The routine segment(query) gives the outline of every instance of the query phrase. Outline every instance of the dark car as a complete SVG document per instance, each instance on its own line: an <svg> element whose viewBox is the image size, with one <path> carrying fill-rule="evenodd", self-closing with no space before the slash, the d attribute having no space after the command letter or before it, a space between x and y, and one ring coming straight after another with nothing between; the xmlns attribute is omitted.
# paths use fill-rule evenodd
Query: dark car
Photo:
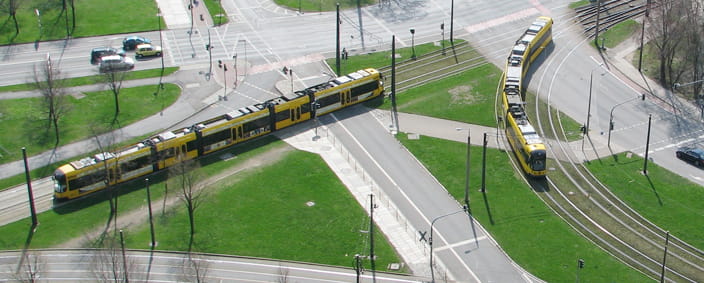
<svg viewBox="0 0 704 283"><path fill-rule="evenodd" d="M103 57L111 55L119 55L124 57L126 55L125 54L124 50L117 49L112 47L99 47L97 48L93 48L91 51L91 58L90 62L94 65L100 63L100 59Z"/></svg>
<svg viewBox="0 0 704 283"><path fill-rule="evenodd" d="M704 149L697 148L691 147L682 147L677 150L676 153L677 158L690 162L694 164L699 167L704 167Z"/></svg>
<svg viewBox="0 0 704 283"><path fill-rule="evenodd" d="M148 39L140 36L128 36L130 37L126 37L123 41L123 49L126 50L133 50L135 49L137 45L144 44L148 44L152 41Z"/></svg>

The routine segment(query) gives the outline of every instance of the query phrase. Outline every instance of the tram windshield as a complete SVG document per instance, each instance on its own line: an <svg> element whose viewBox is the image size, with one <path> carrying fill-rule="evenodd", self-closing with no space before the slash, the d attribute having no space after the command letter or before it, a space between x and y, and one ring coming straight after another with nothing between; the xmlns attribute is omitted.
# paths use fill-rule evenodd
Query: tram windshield
<svg viewBox="0 0 704 283"><path fill-rule="evenodd" d="M546 152L543 150L539 150L531 152L530 162L531 168L535 171L542 171L546 169Z"/></svg>

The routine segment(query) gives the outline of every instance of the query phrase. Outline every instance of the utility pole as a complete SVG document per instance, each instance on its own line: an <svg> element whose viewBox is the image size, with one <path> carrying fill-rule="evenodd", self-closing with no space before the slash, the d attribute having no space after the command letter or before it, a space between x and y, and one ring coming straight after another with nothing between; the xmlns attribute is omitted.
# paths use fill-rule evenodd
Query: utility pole
<svg viewBox="0 0 704 283"><path fill-rule="evenodd" d="M643 173L645 175L647 175L648 155L649 148L649 144L651 128L652 114L649 114L648 126L646 143L645 154L644 164Z"/></svg>
<svg viewBox="0 0 704 283"><path fill-rule="evenodd" d="M469 208L469 197L470 175L470 149L471 145L470 138L470 131L468 128L467 143L467 148L466 165L465 192L465 196L464 201L466 206L470 212L471 214L471 210Z"/></svg>
<svg viewBox="0 0 704 283"><path fill-rule="evenodd" d="M486 153L488 141L487 138L487 133L483 133L483 147L482 166L482 179L481 192L483 193L485 192L485 188L486 162Z"/></svg>
<svg viewBox="0 0 704 283"><path fill-rule="evenodd" d="M662 264L661 274L660 278L660 282L663 283L665 278L666 260L668 247L669 241L669 231L667 231L666 234L666 240L665 244L663 257Z"/></svg>
<svg viewBox="0 0 704 283"><path fill-rule="evenodd" d="M38 223L35 207L33 193L31 183L31 179L26 152L26 148L22 147L23 158L24 162L26 181L27 185L29 202L30 210L32 221L32 227L33 229L37 227Z"/></svg>
<svg viewBox="0 0 704 283"><path fill-rule="evenodd" d="M150 189L149 184L149 179L147 178L145 179L147 195L148 207L149 218L151 235L151 248L154 249L156 245L154 229L153 218L151 203Z"/></svg>
<svg viewBox="0 0 704 283"><path fill-rule="evenodd" d="M599 26L600 9L601 5L601 0L597 0L597 12L596 16L595 33L594 41L595 47L599 48L598 42Z"/></svg>
<svg viewBox="0 0 704 283"><path fill-rule="evenodd" d="M124 275L125 283L129 283L128 274L127 264L126 255L124 244L123 230L121 229L119 230L121 249L122 253L123 265L124 271Z"/></svg>
<svg viewBox="0 0 704 283"><path fill-rule="evenodd" d="M370 254L369 256L371 265L373 282L376 282L375 273L375 265L374 244L374 224L373 211L375 206L374 203L373 198L373 194L370 194L370 222L369 226L370 248Z"/></svg>
<svg viewBox="0 0 704 283"><path fill-rule="evenodd" d="M399 127L396 118L396 109L395 88L396 84L395 79L395 73L396 67L395 60L396 56L395 45L395 35L392 35L392 45L391 68L391 95L390 95L392 107L391 106L392 131L398 131Z"/></svg>
<svg viewBox="0 0 704 283"><path fill-rule="evenodd" d="M340 18L340 14L339 3L336 3L336 33L336 69L337 75L341 75L340 64L341 64L340 59L340 23L341 25Z"/></svg>

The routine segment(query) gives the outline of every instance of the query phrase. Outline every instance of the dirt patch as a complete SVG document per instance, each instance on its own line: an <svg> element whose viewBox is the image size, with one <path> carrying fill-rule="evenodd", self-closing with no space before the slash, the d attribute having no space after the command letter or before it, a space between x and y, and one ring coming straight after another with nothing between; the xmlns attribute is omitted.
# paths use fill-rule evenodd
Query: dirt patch
<svg viewBox="0 0 704 283"><path fill-rule="evenodd" d="M147 223L148 216L148 209L146 205L127 212L118 211L117 225L111 222L107 226L98 226L88 233L55 246L55 248L87 248L92 247L91 243L98 238L104 233L110 232L114 228L126 230ZM252 157L240 164L232 166L221 172L202 181L195 187L204 188L213 191L220 189L219 187L213 187L212 185L232 175L266 166L282 160L286 155L296 149L286 144L275 147L267 151ZM182 205L179 195L174 188L166 200L165 210L168 211L176 205ZM156 205L152 205L152 210L154 215L162 213L162 205ZM160 199L151 201L154 204L158 203L161 204L164 200Z"/></svg>
<svg viewBox="0 0 704 283"><path fill-rule="evenodd" d="M451 104L471 104L476 103L478 99L472 94L472 85L460 85L453 88L448 90L448 91L451 96Z"/></svg>

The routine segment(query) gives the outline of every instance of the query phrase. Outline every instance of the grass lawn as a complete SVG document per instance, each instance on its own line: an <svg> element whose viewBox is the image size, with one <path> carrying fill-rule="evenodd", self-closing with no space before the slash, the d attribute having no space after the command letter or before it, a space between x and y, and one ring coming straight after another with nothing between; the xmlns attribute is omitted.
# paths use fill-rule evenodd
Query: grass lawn
<svg viewBox="0 0 704 283"><path fill-rule="evenodd" d="M397 95L397 109L401 112L410 113L482 125L491 127L496 125L493 109L494 109L496 88L502 72L492 64L485 64L435 82L428 83L403 92ZM386 98L381 108L390 109L391 101Z"/></svg>
<svg viewBox="0 0 704 283"><path fill-rule="evenodd" d="M368 229L368 215L318 155L300 151L291 151L277 163L231 176L213 185L219 189L206 197L202 206L196 212L196 231L194 249L203 252L271 258L346 266L352 264L354 254L369 254L368 235L359 231ZM158 249L188 251L189 225L187 213L184 206L179 204L178 208L156 219L155 235L159 243ZM400 262L393 249L375 228L375 251L378 267L384 270L389 263ZM144 225L137 231L131 232L127 245L133 248L149 249L150 233L148 225Z"/></svg>
<svg viewBox="0 0 704 283"><path fill-rule="evenodd" d="M482 147L471 147L470 208L475 218L488 230L510 257L528 271L548 282L569 282L574 280L577 272L576 264L578 259L584 259L586 263L579 275L580 281L589 282L646 282L650 279L620 262L578 234L560 218L553 213L517 175L509 163L507 153L494 149L487 149L486 194L480 192ZM461 204L464 200L466 144L422 136L419 140L408 140L404 135L397 135L401 141L430 171Z"/></svg>
<svg viewBox="0 0 704 283"><path fill-rule="evenodd" d="M648 164L648 177L642 174L644 160L636 155L627 156L627 152L603 159L585 165L622 200L652 222L679 238L700 249L704 249L704 231L701 220L704 216L704 191L700 185L693 183L658 166L652 162Z"/></svg>
<svg viewBox="0 0 704 283"><path fill-rule="evenodd" d="M318 155L290 149L279 161L269 165L252 167L239 171L211 186L218 189L207 193L204 203L196 212L196 233L194 251L284 259L345 266L351 266L354 254L368 254L368 235L359 231L368 229L368 215ZM77 237L83 237L89 231L100 228L105 224L109 214L109 207L103 191L56 210L42 213L38 216L41 225L31 239L30 248L51 247ZM210 177L252 160L261 159L263 153L277 148L288 147L284 142L270 136L203 158L200 163L202 176ZM161 250L188 250L188 218L182 204L178 202L177 206L155 216L156 239ZM7 249L20 249L24 244L32 221L26 219L0 227L0 244ZM120 211L139 209L146 210L146 194L142 180L119 186L123 193L119 198ZM375 251L378 269L385 269L388 263L401 261L380 232L376 229ZM150 236L147 224L126 231L126 244L132 248L149 248ZM153 207L161 206L166 184L164 173L150 176ZM228 153L238 157L225 161L221 161L221 156ZM172 197L178 189L171 183L169 193ZM307 202L315 202L311 207Z"/></svg>
<svg viewBox="0 0 704 283"><path fill-rule="evenodd" d="M339 3L341 12L342 14L343 10L357 7L358 0L346 0L342 1L320 0L274 0L275 4L282 6L287 7L292 10L306 12L313 12L336 11L336 4ZM366 6L378 3L377 1L371 0L361 0L360 3L362 6Z"/></svg>
<svg viewBox="0 0 704 283"><path fill-rule="evenodd" d="M6 16L0 28L0 44L9 44L33 42L39 39L43 41L67 38L67 22L73 37L85 37L99 35L115 34L153 30L157 30L158 28L157 6L155 1L133 0L123 0L119 1L107 0L73 1L75 5L75 31L73 27L73 16L71 7L67 7L67 13L62 13L62 1L30 0L14 1L19 3L16 16L20 30L17 34L13 18ZM38 24L41 20L41 30ZM35 13L38 9L40 16Z"/></svg>
<svg viewBox="0 0 704 283"><path fill-rule="evenodd" d="M62 83L64 87L70 87L95 84L100 84L104 83L104 75L92 75L94 76L77 77L64 79ZM125 80L133 80L138 79L159 77L161 74L161 68L157 69L153 69L134 71L128 72L125 76ZM36 87L34 83L23 84L4 86L0 86L0 96L2 96L4 92L36 90ZM178 71L179 67L164 67L164 77Z"/></svg>
<svg viewBox="0 0 704 283"><path fill-rule="evenodd" d="M214 25L220 25L228 23L229 19L226 12L221 5L221 0L203 0L213 21Z"/></svg>
<svg viewBox="0 0 704 283"><path fill-rule="evenodd" d="M601 47L602 41L602 37L604 40L603 45L607 48L612 48L634 35L637 31L639 34L641 25L633 19L629 19L616 25L608 30L600 34L599 43Z"/></svg>
<svg viewBox="0 0 704 283"><path fill-rule="evenodd" d="M49 150L54 146L55 139L52 131L47 131L45 126L47 122L39 109L41 98L24 98L18 99L3 100L0 110L3 115L0 121L0 128L4 129L0 134L1 147L3 151L0 163L4 163L21 159L20 147L26 147L28 155ZM72 96L67 97L71 109L60 122L60 145L88 138L94 134L92 128L102 132L109 127L115 112L113 95L109 90L90 93L85 93L85 97L79 98ZM159 112L176 101L180 94L180 88L173 84L164 84L165 88L158 97L152 96L155 86L150 85L123 89L119 95L120 111L118 118L120 125L124 126Z"/></svg>
<svg viewBox="0 0 704 283"><path fill-rule="evenodd" d="M40 223L31 241L31 248L46 248L58 245L74 238L83 236L89 231L105 225L107 221L110 209L107 194L103 191L81 198L55 209L39 214L38 219ZM277 146L276 138L267 138L244 144L229 150L221 152L235 154L239 157L227 162L217 162L219 159L217 155L208 156L201 161L204 176L211 176L227 168L241 163ZM119 197L119 209L118 213L135 209L146 205L146 190L144 190L144 183L141 178L136 181L126 183L116 187L121 193ZM31 219L27 218L7 225L0 226L0 245L6 249L15 249L22 248L25 242L29 228L31 224ZM158 204L164 193L166 174L164 172L150 176L152 200ZM282 146L279 141L278 146Z"/></svg>
<svg viewBox="0 0 704 283"><path fill-rule="evenodd" d="M391 65L391 49L371 53L349 56L348 60L341 60L341 74L347 74L365 68L379 68L389 66ZM415 46L416 54L419 57L425 54L442 49L442 45L433 43L420 44ZM406 47L404 48L397 48L396 53L401 56L396 61L397 64L404 60L409 60L406 58L411 58L412 52L412 47ZM336 58L330 58L325 61L334 71L336 63ZM451 47L450 46L449 40L445 40L445 48ZM456 45L464 41L461 40L454 40Z"/></svg>

